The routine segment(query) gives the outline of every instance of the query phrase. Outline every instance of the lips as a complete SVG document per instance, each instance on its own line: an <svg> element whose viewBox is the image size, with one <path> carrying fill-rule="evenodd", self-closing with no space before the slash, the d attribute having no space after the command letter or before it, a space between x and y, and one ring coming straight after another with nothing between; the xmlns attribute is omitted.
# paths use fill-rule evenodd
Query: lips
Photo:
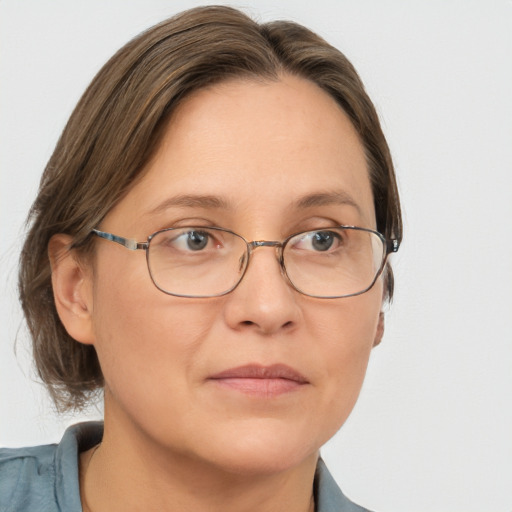
<svg viewBox="0 0 512 512"><path fill-rule="evenodd" d="M301 374L287 365L279 364L267 366L252 364L229 369L213 375L209 377L209 380L225 389L236 391L250 395L263 397L267 398L297 391L310 382Z"/></svg>

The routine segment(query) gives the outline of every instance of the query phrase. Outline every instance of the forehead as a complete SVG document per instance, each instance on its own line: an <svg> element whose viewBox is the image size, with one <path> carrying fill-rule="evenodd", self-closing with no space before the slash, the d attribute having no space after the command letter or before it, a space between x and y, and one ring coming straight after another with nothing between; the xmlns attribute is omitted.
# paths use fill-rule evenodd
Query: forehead
<svg viewBox="0 0 512 512"><path fill-rule="evenodd" d="M130 208L136 205L146 212L165 213L165 206L176 206L175 197L207 196L214 201L194 205L246 212L272 211L275 216L291 205L319 205L321 201L308 201L303 198L325 195L343 197L356 206L366 227L374 227L373 203L364 149L350 120L332 97L310 81L284 74L278 81L234 80L200 90L184 100L170 118L158 150L148 165L144 176L121 203L130 203ZM178 201L180 208L193 205L194 201Z"/></svg>

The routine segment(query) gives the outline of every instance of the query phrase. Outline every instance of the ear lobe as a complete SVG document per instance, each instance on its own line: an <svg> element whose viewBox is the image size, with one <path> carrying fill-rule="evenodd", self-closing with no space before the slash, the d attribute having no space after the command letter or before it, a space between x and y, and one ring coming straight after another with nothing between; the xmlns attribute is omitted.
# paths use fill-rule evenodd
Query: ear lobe
<svg viewBox="0 0 512 512"><path fill-rule="evenodd" d="M379 314L379 318L375 336L374 340L373 347L375 347L381 343L384 333L385 322L384 319L384 312L381 311Z"/></svg>
<svg viewBox="0 0 512 512"><path fill-rule="evenodd" d="M48 252L52 274L52 284L55 303L59 318L70 336L81 343L93 344L94 340L92 325L92 278L90 270L80 260L75 250L70 249L71 237L63 234L57 234L52 237L48 246Z"/></svg>

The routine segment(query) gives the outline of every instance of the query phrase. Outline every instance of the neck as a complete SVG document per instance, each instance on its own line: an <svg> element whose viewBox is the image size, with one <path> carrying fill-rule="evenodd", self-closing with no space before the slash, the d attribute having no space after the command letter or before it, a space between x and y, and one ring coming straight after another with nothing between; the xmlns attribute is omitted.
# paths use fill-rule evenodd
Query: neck
<svg viewBox="0 0 512 512"><path fill-rule="evenodd" d="M249 471L245 468L224 468L185 453L178 453L170 448L165 448L151 440L136 428L120 428L119 422L112 422L106 413L104 438L101 444L81 456L81 494L85 512L127 512L145 510L203 512L207 510L213 512L314 512L313 482L318 454L313 454L296 466L275 471L262 469Z"/></svg>

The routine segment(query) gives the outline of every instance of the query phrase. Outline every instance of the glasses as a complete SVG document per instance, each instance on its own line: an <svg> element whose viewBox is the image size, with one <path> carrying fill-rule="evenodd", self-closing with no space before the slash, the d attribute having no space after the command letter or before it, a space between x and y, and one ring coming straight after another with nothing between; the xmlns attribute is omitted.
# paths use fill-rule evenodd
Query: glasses
<svg viewBox="0 0 512 512"><path fill-rule="evenodd" d="M117 243L130 250L145 250L150 276L155 286L164 293L175 296L192 298L215 297L230 293L238 286L247 270L252 252L259 247L274 247L283 275L294 289L305 295L318 298L340 298L362 294L371 289L384 268L388 254L398 250L399 243L397 239L387 240L378 231L352 226L342 226L318 229L296 233L281 241L256 241L248 242L241 236L229 230L217 227L186 226L159 230L148 237L146 242L140 242L95 229L91 232L100 237Z"/></svg>

